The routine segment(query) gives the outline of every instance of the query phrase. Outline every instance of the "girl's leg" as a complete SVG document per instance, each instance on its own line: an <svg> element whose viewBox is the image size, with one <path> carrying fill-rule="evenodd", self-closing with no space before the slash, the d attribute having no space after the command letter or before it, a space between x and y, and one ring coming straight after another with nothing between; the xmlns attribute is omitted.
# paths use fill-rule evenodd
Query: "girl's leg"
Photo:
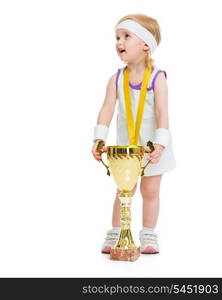
<svg viewBox="0 0 222 300"><path fill-rule="evenodd" d="M113 207L112 224L113 227L120 227L120 201L118 197L118 193L121 191L118 189L117 188L116 196ZM137 184L137 182L132 191L133 193L134 194L136 190Z"/></svg>
<svg viewBox="0 0 222 300"><path fill-rule="evenodd" d="M140 240L141 244L140 249L141 253L150 254L159 253L159 248L156 234L154 230L156 225L159 213L159 198L160 184L162 175L157 175L155 176L144 176L141 180L140 188L143 199L143 228L140 232Z"/></svg>
<svg viewBox="0 0 222 300"><path fill-rule="evenodd" d="M143 227L154 228L155 228L157 221L159 213L159 198L160 184L162 176L162 174L160 175L150 176L146 176L142 177L140 185L140 188L143 200Z"/></svg>

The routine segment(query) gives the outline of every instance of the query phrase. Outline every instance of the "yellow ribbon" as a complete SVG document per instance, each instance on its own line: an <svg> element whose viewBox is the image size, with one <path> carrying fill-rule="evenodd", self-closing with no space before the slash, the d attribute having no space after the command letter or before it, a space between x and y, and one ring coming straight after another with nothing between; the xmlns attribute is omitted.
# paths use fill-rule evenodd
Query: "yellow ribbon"
<svg viewBox="0 0 222 300"><path fill-rule="evenodd" d="M150 79L152 68L146 68L143 78L142 83L139 99L138 110L137 108L136 125L136 129L134 126L134 121L133 117L130 93L129 82L129 70L130 69L126 68L123 77L124 90L124 94L126 113L127 120L128 130L130 145L137 145L139 137L140 130L143 114L146 96L148 85Z"/></svg>

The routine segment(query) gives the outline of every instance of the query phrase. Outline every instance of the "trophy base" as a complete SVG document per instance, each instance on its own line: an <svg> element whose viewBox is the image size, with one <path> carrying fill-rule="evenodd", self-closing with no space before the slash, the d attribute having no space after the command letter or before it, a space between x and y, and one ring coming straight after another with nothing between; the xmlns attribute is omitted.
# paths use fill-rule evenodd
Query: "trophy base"
<svg viewBox="0 0 222 300"><path fill-rule="evenodd" d="M134 261L138 259L140 255L140 248L137 248L132 250L118 249L112 248L110 252L110 258L111 260L126 261Z"/></svg>

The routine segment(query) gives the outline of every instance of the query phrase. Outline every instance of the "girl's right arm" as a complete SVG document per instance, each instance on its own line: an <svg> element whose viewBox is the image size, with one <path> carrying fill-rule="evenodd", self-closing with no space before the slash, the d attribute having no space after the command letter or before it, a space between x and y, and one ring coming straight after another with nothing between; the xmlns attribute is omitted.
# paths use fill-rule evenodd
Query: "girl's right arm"
<svg viewBox="0 0 222 300"><path fill-rule="evenodd" d="M116 101L117 100L116 85L116 78L117 74L115 72L115 74L111 76L107 84L106 91L106 93L104 101L99 113L97 120L97 125L99 124L106 125L108 128L110 124L114 113ZM96 150L99 140L96 140L93 145L92 149L92 153L94 157L97 161L101 161L101 154L97 151ZM103 151L106 151L106 147L104 147Z"/></svg>

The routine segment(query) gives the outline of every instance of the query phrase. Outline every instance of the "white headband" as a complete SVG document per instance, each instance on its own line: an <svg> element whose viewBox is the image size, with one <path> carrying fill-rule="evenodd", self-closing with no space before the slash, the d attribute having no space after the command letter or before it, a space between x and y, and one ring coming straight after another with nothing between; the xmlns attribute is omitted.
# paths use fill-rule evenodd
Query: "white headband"
<svg viewBox="0 0 222 300"><path fill-rule="evenodd" d="M152 55L157 46L157 42L152 33L138 23L132 20L126 20L116 25L115 30L120 29L125 29L130 31L136 35L140 38L149 46Z"/></svg>

